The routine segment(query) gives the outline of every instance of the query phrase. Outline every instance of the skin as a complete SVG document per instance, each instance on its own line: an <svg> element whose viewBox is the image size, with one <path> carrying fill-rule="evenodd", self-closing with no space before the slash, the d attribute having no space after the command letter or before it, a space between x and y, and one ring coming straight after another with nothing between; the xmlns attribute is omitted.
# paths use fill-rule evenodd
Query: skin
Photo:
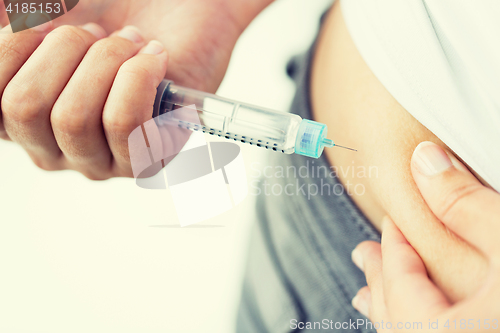
<svg viewBox="0 0 500 333"><path fill-rule="evenodd" d="M35 31L11 34L7 28L0 35L0 85L1 105L0 136L18 143L26 150L36 164L46 170L74 169L91 179L132 176L127 146L127 138L131 131L150 118L156 88L165 75L169 61L167 77L187 86L213 92L222 80L233 47L239 35L250 22L270 1L189 0L109 1L88 0L78 5L74 11ZM378 167L378 177L358 178L340 172L342 183L361 184L367 191L362 195L354 195L353 200L379 229L382 216L389 215L395 220L398 228L422 258L429 275L451 301L459 300L475 292L488 272L484 254L451 233L426 204L411 176L410 163L411 153L419 142L426 140L436 142L452 154L450 150L404 110L384 88L363 61L349 37L339 7L335 4L323 28L314 62L312 80L312 102L316 120L326 123L342 144L360 149L357 153L336 149L327 150L327 155L332 165L345 169L351 165L374 166ZM127 39L119 33L108 35L128 24L133 24L143 29L139 38ZM151 38L157 39L168 49L155 54L144 49ZM76 24L92 21L101 24L93 29L63 25L67 23ZM0 20L6 24L6 13L0 13ZM59 59L51 62L46 59Z"/></svg>
<svg viewBox="0 0 500 333"><path fill-rule="evenodd" d="M469 295L459 303L452 304L442 292L430 280L422 260L389 217L384 220L381 244L374 242L362 242L353 252L353 261L366 274L368 286L361 289L353 300L353 306L374 322L408 323L421 322L422 328L407 331L430 332L451 332L462 331L466 328L475 332L486 331L499 328L500 309L498 305L500 294L500 248L497 238L500 228L497 222L500 215L500 194L484 186L452 155L448 155L439 147L428 142L419 145L414 154L411 165L412 174L420 191L434 214L453 232L488 258L489 265L485 282L478 291ZM428 152L435 156L441 156L447 160L446 167L431 173L426 168ZM438 323L438 327L428 328L428 322ZM378 331L389 332L398 330L386 328Z"/></svg>
<svg viewBox="0 0 500 333"><path fill-rule="evenodd" d="M337 1L329 13L321 33L314 58L311 81L312 103L315 120L325 123L341 145L357 148L358 152L339 149L327 149L326 154L331 164L344 171L353 166L369 166L378 168L378 174L357 177L350 172L339 172L339 177L344 184L361 184L366 191L360 195L353 193L352 198L372 223L380 230L382 218L387 215L393 219L399 229L423 260L429 275L451 301L458 301L475 292L484 280L487 273L487 262L483 254L451 233L433 213L424 200L412 177L410 166L412 152L421 141L431 141L443 147L449 155L454 155L438 138L415 119L395 100L374 75L363 60L351 39L342 16L340 5Z"/></svg>
<svg viewBox="0 0 500 333"><path fill-rule="evenodd" d="M45 170L52 171L69 169L78 171L92 180L103 180L114 177L132 177L127 137L136 128L151 118L157 86L165 76L180 85L211 92L215 91L224 76L232 50L240 34L257 14L272 0L245 1L213 0L143 0L86 0L79 3L74 10L50 23L29 31L13 34L8 26L0 32L0 138L14 141L24 148L36 165ZM128 25L139 27L139 37L128 40L118 34L108 35ZM155 55L144 53L144 48L150 39L156 39L168 50ZM4 6L0 5L0 25L9 24ZM98 23L90 31L73 25L94 21ZM169 70L166 76L168 58Z"/></svg>
<svg viewBox="0 0 500 333"><path fill-rule="evenodd" d="M131 0L84 0L79 2L77 6L67 14L53 21L56 27L64 25L82 25L90 22L94 22L100 25L109 33L116 31L128 25L134 25L141 30L146 40L157 40L164 44L170 55L170 61L169 78L184 86L211 92L215 92L225 74L232 50L238 38L243 31L259 12L263 10L273 0L143 0L139 1ZM4 6L0 5L0 24L6 27L9 23Z"/></svg>
<svg viewBox="0 0 500 333"><path fill-rule="evenodd" d="M128 28L108 37L102 28L94 24L83 27L63 26L53 30L52 24L47 24L35 32L1 35L0 43L11 45L16 51L3 56L0 67L1 77L0 88L3 92L1 104L3 123L9 138L21 145L37 165L46 170L76 169L94 180L115 175L127 175L130 169L127 145L128 137L131 130L147 120L155 88L161 81L166 73L168 54L160 44L148 44L136 29ZM131 96L130 91L136 91L139 95L149 97L142 100ZM58 62L45 61L58 56Z"/></svg>

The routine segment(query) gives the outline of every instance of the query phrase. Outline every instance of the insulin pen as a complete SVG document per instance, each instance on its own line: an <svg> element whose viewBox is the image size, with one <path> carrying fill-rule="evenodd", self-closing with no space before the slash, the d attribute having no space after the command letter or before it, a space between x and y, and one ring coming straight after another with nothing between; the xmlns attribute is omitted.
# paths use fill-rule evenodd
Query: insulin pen
<svg viewBox="0 0 500 333"><path fill-rule="evenodd" d="M183 122L186 128L197 131L256 146L287 154L294 153L314 158L319 158L325 147L332 147L337 146L333 141L327 138L327 125L302 118L298 115L276 111L220 97L215 95L179 86L168 80L164 80L158 88L154 108L153 119L173 110L185 107L195 106L201 124L191 124ZM339 147L354 150L346 147L338 146Z"/></svg>

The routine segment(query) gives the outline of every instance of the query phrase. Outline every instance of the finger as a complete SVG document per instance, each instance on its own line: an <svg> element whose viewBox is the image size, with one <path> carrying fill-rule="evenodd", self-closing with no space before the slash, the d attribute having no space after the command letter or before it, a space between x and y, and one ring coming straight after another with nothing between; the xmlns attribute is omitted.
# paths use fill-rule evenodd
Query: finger
<svg viewBox="0 0 500 333"><path fill-rule="evenodd" d="M361 304L361 309L356 309L373 321L387 320L386 315L384 295L383 291L382 260L381 248L380 243L372 241L366 241L359 244L352 253L352 257L353 261L365 274L368 286L370 291L369 295L362 288L358 294L358 301L370 301L366 304ZM353 306L356 301L353 300Z"/></svg>
<svg viewBox="0 0 500 333"><path fill-rule="evenodd" d="M489 277L478 291L473 295L464 301L457 304L452 308L448 317L450 318L450 322L455 319L458 319L457 322L466 315L470 318L486 319L495 318L499 321L500 305L498 300L500 299L500 273L498 267L491 270Z"/></svg>
<svg viewBox="0 0 500 333"><path fill-rule="evenodd" d="M40 44L46 35L53 27L52 23L49 22L28 31L17 33L12 33L12 28L8 26L0 30L0 105L3 105L3 93L7 85L26 61ZM9 139L4 126L2 116L3 110L0 106L0 138L5 139Z"/></svg>
<svg viewBox="0 0 500 333"><path fill-rule="evenodd" d="M383 281L384 295L388 311L394 319L404 319L409 314L415 318L420 318L432 316L442 311L450 306L447 300L440 290L429 280L425 266L421 259L396 226L390 219L386 217L383 223L382 241L381 245L382 251Z"/></svg>
<svg viewBox="0 0 500 333"><path fill-rule="evenodd" d="M64 168L60 159L61 153L53 135L50 119L50 113L55 102L89 48L94 42L103 37L104 31L95 24L91 24L80 28L72 26L63 26L56 29L46 36L42 43L7 85L4 92L2 106L6 131L13 140L23 146L35 163L45 169L51 170Z"/></svg>
<svg viewBox="0 0 500 333"><path fill-rule="evenodd" d="M107 98L120 67L137 53L145 43L140 31L134 27L125 27L124 29L108 38L100 40L91 47L80 64L54 106L51 117L51 122L57 142L71 168L80 171L90 179L105 179L111 177L111 164L112 156L106 140L102 123L102 115Z"/></svg>
<svg viewBox="0 0 500 333"><path fill-rule="evenodd" d="M372 321L376 321L373 317L371 313L370 314L372 307L372 298L370 289L368 286L364 286L366 287L361 288L356 295L352 300L352 306L358 311L366 317L371 319Z"/></svg>
<svg viewBox="0 0 500 333"><path fill-rule="evenodd" d="M152 41L135 57L126 62L120 69L117 75L105 106L103 120L106 137L114 158L114 173L129 177L133 177L128 147L128 137L133 130L152 118L153 108L158 86L164 78L167 67L168 56L160 42Z"/></svg>
<svg viewBox="0 0 500 333"><path fill-rule="evenodd" d="M500 234L500 225L498 221L500 217L500 195L492 190L485 187L468 171L466 167L453 156L449 156L438 146L429 142L423 142L416 148L412 158L412 173L423 197L437 218L458 235L487 254L499 247L496 235Z"/></svg>

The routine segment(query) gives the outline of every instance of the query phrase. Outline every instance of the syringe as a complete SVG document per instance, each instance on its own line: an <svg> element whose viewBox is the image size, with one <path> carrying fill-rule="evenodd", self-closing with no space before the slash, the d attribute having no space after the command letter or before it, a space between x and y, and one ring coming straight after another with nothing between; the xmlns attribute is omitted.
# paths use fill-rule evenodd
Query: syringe
<svg viewBox="0 0 500 333"><path fill-rule="evenodd" d="M244 143L288 154L294 153L315 158L320 157L325 147L331 147L336 146L332 140L326 138L327 134L327 125L302 118L298 115L276 111L227 99L211 94L179 86L168 80L164 80L158 88L154 109L153 118L174 110L195 105L201 124L178 121L186 128ZM355 150L347 147L338 146L344 148Z"/></svg>

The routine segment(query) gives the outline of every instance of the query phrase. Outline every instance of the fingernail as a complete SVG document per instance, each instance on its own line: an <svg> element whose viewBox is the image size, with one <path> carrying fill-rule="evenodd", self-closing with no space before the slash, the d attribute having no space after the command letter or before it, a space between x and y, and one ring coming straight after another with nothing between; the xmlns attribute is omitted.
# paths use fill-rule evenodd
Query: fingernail
<svg viewBox="0 0 500 333"><path fill-rule="evenodd" d="M158 55L162 53L165 49L162 43L158 41L154 40L152 41L150 41L146 47L140 52L144 54Z"/></svg>
<svg viewBox="0 0 500 333"><path fill-rule="evenodd" d="M353 307L366 317L369 317L369 305L366 299L357 294L352 300L352 302L351 302Z"/></svg>
<svg viewBox="0 0 500 333"><path fill-rule="evenodd" d="M116 35L131 41L135 43L140 43L144 41L144 40L140 31L137 27L133 26L126 26Z"/></svg>
<svg viewBox="0 0 500 333"><path fill-rule="evenodd" d="M364 271L363 260L363 258L361 252L357 249L359 248L355 248L352 252L351 254L352 260L355 264L360 270Z"/></svg>
<svg viewBox="0 0 500 333"><path fill-rule="evenodd" d="M453 165L451 161L448 156L441 147L431 142L421 142L417 147L414 152L413 156L413 160L416 166L420 172L426 176L433 176L438 174L448 169Z"/></svg>
<svg viewBox="0 0 500 333"><path fill-rule="evenodd" d="M106 33L102 27L94 23L88 23L81 27L82 29L87 31L99 39L105 38L106 37Z"/></svg>

